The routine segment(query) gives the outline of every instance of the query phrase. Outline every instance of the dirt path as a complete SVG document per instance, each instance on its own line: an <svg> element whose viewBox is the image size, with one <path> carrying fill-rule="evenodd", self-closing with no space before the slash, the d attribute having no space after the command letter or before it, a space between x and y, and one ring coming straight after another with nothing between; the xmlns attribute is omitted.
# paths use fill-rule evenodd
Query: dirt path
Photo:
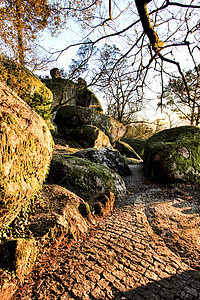
<svg viewBox="0 0 200 300"><path fill-rule="evenodd" d="M142 175L140 166L134 166L134 176L126 178L126 183L130 192L128 197L117 204L112 215L100 221L98 225L85 240L73 245L70 249L63 245L56 249L51 249L51 256L39 254L37 266L13 299L56 299L60 300L81 299L112 299L157 300L200 299L199 243L200 235L200 220L198 208L195 201L198 197L197 190L186 191L181 188L146 183Z"/></svg>

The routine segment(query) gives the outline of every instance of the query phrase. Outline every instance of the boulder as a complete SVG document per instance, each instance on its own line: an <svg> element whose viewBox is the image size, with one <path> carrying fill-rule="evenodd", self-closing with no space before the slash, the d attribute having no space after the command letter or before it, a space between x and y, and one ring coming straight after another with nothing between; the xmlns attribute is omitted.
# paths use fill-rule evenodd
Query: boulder
<svg viewBox="0 0 200 300"><path fill-rule="evenodd" d="M137 139L127 138L124 137L120 140L126 143L127 145L128 143L140 157L143 158L144 150L146 141L144 140Z"/></svg>
<svg viewBox="0 0 200 300"><path fill-rule="evenodd" d="M97 127L108 136L111 142L112 143L121 138L126 132L126 128L120 123L114 119L94 110L86 108L73 106L63 106L58 110L54 121L58 128L58 133L64 136L69 133L69 129L73 129L85 125L92 125Z"/></svg>
<svg viewBox="0 0 200 300"><path fill-rule="evenodd" d="M27 204L32 196L37 192L45 178L48 170L51 159L53 147L53 141L49 130L44 120L4 84L0 82L0 199L1 203L0 210L0 229L13 221L18 214L23 205Z"/></svg>
<svg viewBox="0 0 200 300"><path fill-rule="evenodd" d="M194 182L200 183L200 129L196 127L192 126L182 126L180 127L164 130L156 134L147 140L144 155L144 170L146 175L151 177L157 180L169 182L177 181Z"/></svg>
<svg viewBox="0 0 200 300"><path fill-rule="evenodd" d="M32 108L44 119L49 122L50 127L51 125L50 121L51 115L51 107L53 100L53 96L51 92L32 72L26 68L21 65L2 56L0 56L0 81L4 82L9 88L16 92L19 97L26 102Z"/></svg>
<svg viewBox="0 0 200 300"><path fill-rule="evenodd" d="M92 147L96 148L109 147L111 146L109 138L98 128L96 126L88 125L84 125L84 126L74 129L70 134L71 138L72 138L83 148L88 148Z"/></svg>
<svg viewBox="0 0 200 300"><path fill-rule="evenodd" d="M89 204L94 203L98 197L112 192L114 193L115 197L119 198L123 197L126 193L126 189L125 184L122 178L118 174L114 172L110 169L103 165L99 164L91 163L89 160L68 155L64 154L54 154L52 160L48 178L49 182L61 185L65 187L76 194L89 202Z"/></svg>
<svg viewBox="0 0 200 300"><path fill-rule="evenodd" d="M124 155L129 158L132 158L142 161L141 157L140 157L134 149L128 144L122 141L116 141L114 147L116 149L122 154L120 155Z"/></svg>
<svg viewBox="0 0 200 300"><path fill-rule="evenodd" d="M131 171L127 164L126 160L124 158L117 150L113 150L109 148L93 149L95 148L88 148L74 153L74 156L90 160L92 162L101 164L110 168L111 169L115 172L122 176L126 176L131 175Z"/></svg>
<svg viewBox="0 0 200 300"><path fill-rule="evenodd" d="M44 244L51 242L52 243L57 243L63 239L63 238L68 239L72 238L76 240L82 235L87 233L90 225L88 221L93 222L92 216L89 208L86 213L82 217L81 210L84 206L87 207L87 203L82 199L73 193L63 187L56 185L51 185L45 184L42 189L37 195L35 200L36 206L36 210L34 214L29 217L29 228L32 233L34 237L42 238Z"/></svg>

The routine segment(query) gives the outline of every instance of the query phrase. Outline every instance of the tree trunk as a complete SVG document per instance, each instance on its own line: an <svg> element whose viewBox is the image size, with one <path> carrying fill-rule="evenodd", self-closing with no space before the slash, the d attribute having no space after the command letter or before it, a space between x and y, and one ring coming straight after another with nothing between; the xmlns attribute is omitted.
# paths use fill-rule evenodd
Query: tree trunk
<svg viewBox="0 0 200 300"><path fill-rule="evenodd" d="M24 46L23 31L22 13L20 3L20 1L16 1L16 25L17 37L17 41L18 59L20 64L25 65L25 50Z"/></svg>

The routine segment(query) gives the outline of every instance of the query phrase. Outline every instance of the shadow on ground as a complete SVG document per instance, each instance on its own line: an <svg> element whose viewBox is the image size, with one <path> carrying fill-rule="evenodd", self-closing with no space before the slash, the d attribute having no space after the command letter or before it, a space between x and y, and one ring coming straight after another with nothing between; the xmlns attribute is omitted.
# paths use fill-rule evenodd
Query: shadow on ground
<svg viewBox="0 0 200 300"><path fill-rule="evenodd" d="M113 300L123 299L138 300L186 300L184 299L191 300L200 300L200 271L194 271L190 270L161 280L152 282L132 290L126 291L113 297Z"/></svg>

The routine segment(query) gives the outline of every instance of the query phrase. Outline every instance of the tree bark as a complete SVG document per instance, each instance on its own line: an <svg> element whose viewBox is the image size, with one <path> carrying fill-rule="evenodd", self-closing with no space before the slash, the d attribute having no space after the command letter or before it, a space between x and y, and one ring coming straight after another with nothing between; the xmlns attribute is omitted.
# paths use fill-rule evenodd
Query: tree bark
<svg viewBox="0 0 200 300"><path fill-rule="evenodd" d="M25 53L23 37L23 28L22 17L22 13L20 3L19 1L16 1L16 7L15 5L16 11L16 22L17 40L18 56L19 62L20 64L25 65Z"/></svg>
<svg viewBox="0 0 200 300"><path fill-rule="evenodd" d="M162 46L163 46L164 42L159 40L159 38L157 34L153 28L150 21L149 14L147 8L147 4L153 0L135 0L136 5L140 18L145 34L147 35L153 48L155 52L158 52Z"/></svg>

